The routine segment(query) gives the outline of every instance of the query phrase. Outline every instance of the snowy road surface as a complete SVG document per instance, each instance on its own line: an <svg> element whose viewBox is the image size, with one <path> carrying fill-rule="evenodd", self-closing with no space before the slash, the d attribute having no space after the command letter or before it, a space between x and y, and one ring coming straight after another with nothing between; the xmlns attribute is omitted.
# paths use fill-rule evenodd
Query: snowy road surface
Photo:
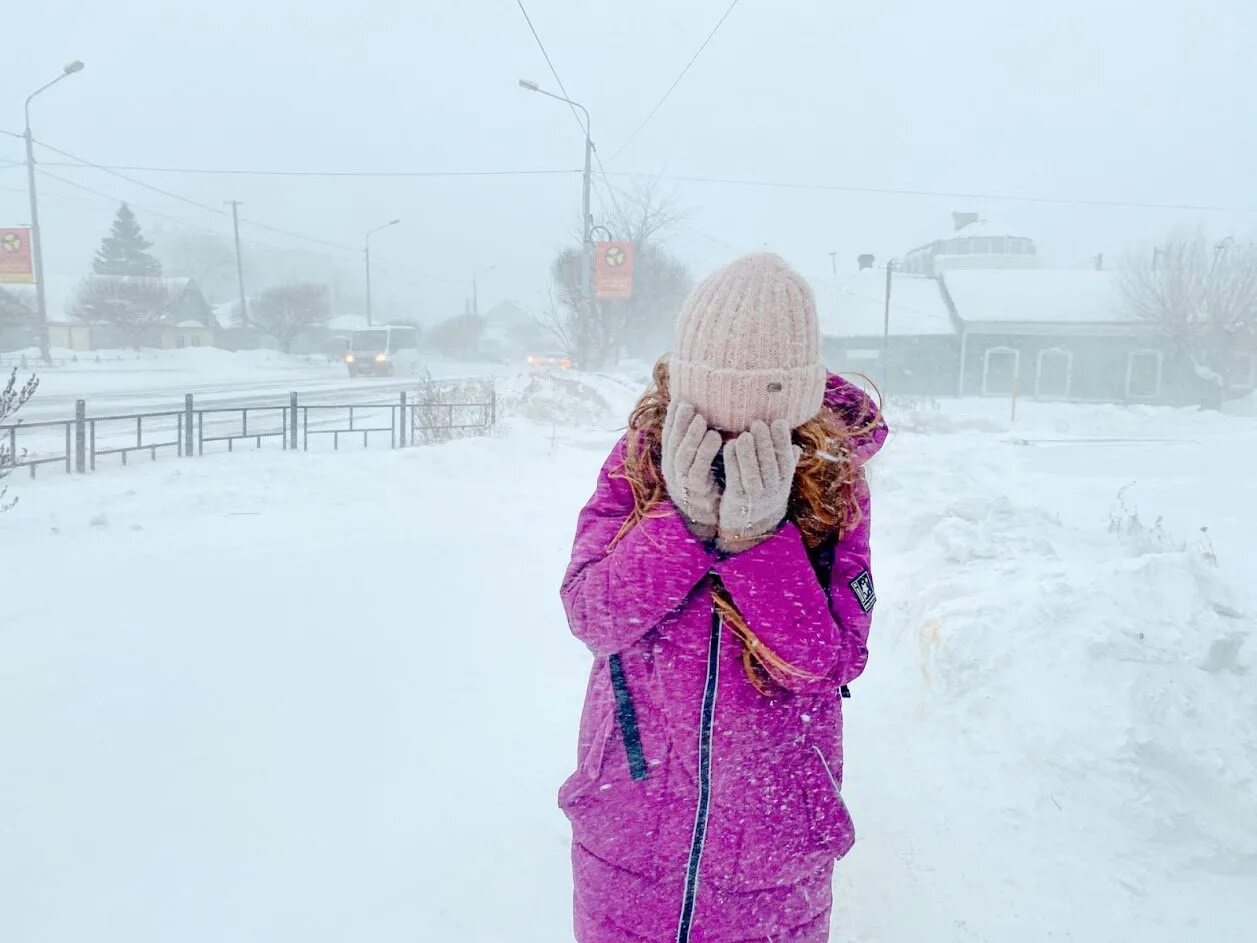
<svg viewBox="0 0 1257 943"><path fill-rule="evenodd" d="M568 635L556 594L575 518L615 432L515 420L498 437L421 449L317 455L251 452L17 484L23 503L0 520L0 939L10 943L161 943L402 941L548 943L569 939L568 833L554 794L571 767L588 656ZM839 870L833 940L867 943L1246 940L1257 917L1257 665L1252 534L1257 422L1166 411L1054 407L1028 411L1013 437L976 404L905 416L874 471L875 569L880 601L869 668L847 705L847 796L860 839Z"/></svg>

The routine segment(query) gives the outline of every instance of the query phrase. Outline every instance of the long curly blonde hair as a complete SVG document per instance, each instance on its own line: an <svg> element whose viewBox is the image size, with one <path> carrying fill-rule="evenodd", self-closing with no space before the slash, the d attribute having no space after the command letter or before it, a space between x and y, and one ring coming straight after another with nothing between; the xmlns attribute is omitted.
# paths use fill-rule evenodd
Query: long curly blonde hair
<svg viewBox="0 0 1257 943"><path fill-rule="evenodd" d="M864 487L863 474L853 452L853 442L877 428L881 421L881 410L870 405L869 415L860 417L857 426L827 408L793 431L793 442L802 448L788 505L787 518L797 526L809 551L841 538L861 522L860 491ZM635 505L614 540L613 545L668 497L661 470L662 429L670 400L667 358L657 362L649 385L629 417L624 465L613 474L629 483ZM742 662L747 677L762 694L769 695L787 678L807 678L809 673L790 664L760 642L718 579L712 587L713 600L725 623L742 643Z"/></svg>

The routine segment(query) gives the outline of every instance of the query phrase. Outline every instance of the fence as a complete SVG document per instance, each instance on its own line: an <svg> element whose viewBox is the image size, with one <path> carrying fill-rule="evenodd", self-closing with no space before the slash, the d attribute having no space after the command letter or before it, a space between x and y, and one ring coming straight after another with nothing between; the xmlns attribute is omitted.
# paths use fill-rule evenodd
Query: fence
<svg viewBox="0 0 1257 943"><path fill-rule="evenodd" d="M292 392L286 404L197 407L193 394L186 394L183 409L95 416L88 416L86 400L78 400L72 419L0 425L0 437L7 447L3 469L28 468L32 478L43 466L62 465L67 473L96 472L98 459L117 455L124 466L134 454L147 454L154 462L161 451L172 451L180 457L204 456L207 447L223 446L232 453L238 444L251 444L256 449L276 439L284 450L311 451L311 445L329 441L333 450L339 450L343 441L368 447L387 438L390 449L486 434L496 423L496 396L491 380L453 386L425 383L413 394L403 391L395 402L305 404Z"/></svg>

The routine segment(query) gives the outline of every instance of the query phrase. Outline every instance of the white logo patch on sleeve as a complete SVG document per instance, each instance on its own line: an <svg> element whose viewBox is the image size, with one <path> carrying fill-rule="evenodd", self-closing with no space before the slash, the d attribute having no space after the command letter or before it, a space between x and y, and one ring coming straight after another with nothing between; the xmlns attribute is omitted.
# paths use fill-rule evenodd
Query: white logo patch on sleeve
<svg viewBox="0 0 1257 943"><path fill-rule="evenodd" d="M877 601L872 578L868 570L864 570L852 580L849 584L863 612L868 613L872 611Z"/></svg>

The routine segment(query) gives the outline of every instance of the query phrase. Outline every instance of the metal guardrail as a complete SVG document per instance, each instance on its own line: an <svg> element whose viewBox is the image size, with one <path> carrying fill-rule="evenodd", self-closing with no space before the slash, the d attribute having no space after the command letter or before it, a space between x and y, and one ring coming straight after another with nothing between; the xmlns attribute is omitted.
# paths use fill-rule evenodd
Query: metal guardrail
<svg viewBox="0 0 1257 943"><path fill-rule="evenodd" d="M135 453L147 453L154 462L161 450L174 450L179 457L203 456L207 445L225 443L230 453L239 442L252 442L255 450L278 438L282 449L309 451L312 441L331 436L333 450L339 450L342 438L354 440L361 436L362 447L369 447L374 439L388 433L390 449L425 444L488 432L496 422L496 397L490 384L484 384L484 401L444 402L434 400L431 389L421 390L415 399L403 391L396 402L329 404L302 404L293 392L287 405L197 408L192 393L185 396L184 409L97 416L88 416L86 400L77 400L74 419L13 423L0 426L0 435L8 445L5 469L28 468L33 479L41 466L63 464L67 473L97 471L97 459L118 454L124 467ZM64 445L53 452L47 442L51 429L63 430ZM32 436L46 440L40 449L23 448Z"/></svg>

